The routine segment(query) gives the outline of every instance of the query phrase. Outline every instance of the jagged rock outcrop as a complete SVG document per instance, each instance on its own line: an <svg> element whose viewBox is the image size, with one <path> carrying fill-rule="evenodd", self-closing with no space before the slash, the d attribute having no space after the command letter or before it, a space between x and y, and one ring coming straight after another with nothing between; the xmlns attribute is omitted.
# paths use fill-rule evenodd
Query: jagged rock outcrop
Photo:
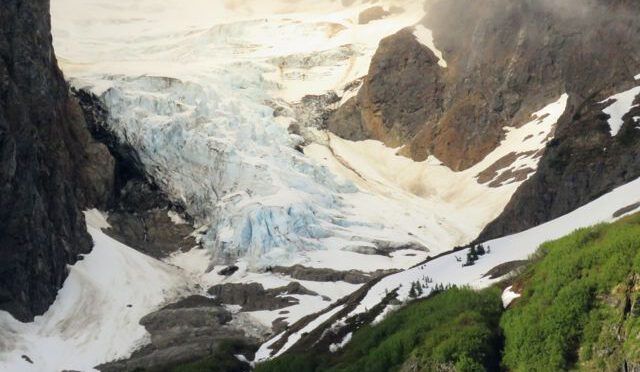
<svg viewBox="0 0 640 372"><path fill-rule="evenodd" d="M640 3L625 1L601 1L582 17L569 17L575 32L565 36L564 48L569 48L572 57L563 65L565 87L570 96L567 109L557 125L554 140L548 143L536 174L519 188L499 218L486 227L478 239L483 240L524 230L565 214L595 199L605 193L640 176L640 133L636 130L637 123L634 117L640 116L640 107L633 108L624 118L624 124L616 136L611 135L607 116L602 110L611 102L603 102L609 97L640 84L633 76L640 72L640 46L637 42L640 38ZM636 103L640 103L640 98L636 96ZM577 28L584 30L577 34Z"/></svg>
<svg viewBox="0 0 640 372"><path fill-rule="evenodd" d="M67 274L67 265L76 262L80 254L88 253L92 246L91 238L86 230L82 209L106 203L113 188L114 161L105 146L94 142L85 126L82 114L76 101L70 97L67 85L58 67L52 46L50 27L49 1L33 1L7 0L0 3L0 257L0 309L8 311L18 319L26 321L45 311L53 301Z"/></svg>
<svg viewBox="0 0 640 372"><path fill-rule="evenodd" d="M317 295L317 293L309 290L297 282L292 282L285 286L276 288L266 289L259 283L227 283L214 286L208 289L208 293L214 296L219 303L224 304L241 306L243 311L274 310L298 304L299 300L296 298L288 295Z"/></svg>
<svg viewBox="0 0 640 372"><path fill-rule="evenodd" d="M382 40L360 92L331 115L327 121L328 128L342 137L354 140L370 138L381 140L390 146L404 145L402 154L420 161L432 154L453 170L464 170L480 161L497 146L503 137L505 126L518 126L528 121L531 114L566 93L570 96L566 111L557 124L554 135L541 158L537 174L527 181L514 196L503 214L483 232L480 239L487 239L532 227L568 212L621 184L640 176L638 136L634 121L638 108L626 116L625 125L616 137L610 135L606 116L602 111L607 105L601 101L639 84L634 78L640 71L640 3L626 0L605 0L557 2L544 0L511 1L507 0L439 0L432 2L423 24L432 31L436 47L442 52L448 67L439 66L436 54L415 37L409 28Z"/></svg>
<svg viewBox="0 0 640 372"><path fill-rule="evenodd" d="M247 350L237 350L236 354L252 353L258 340L253 339L235 327L228 325L233 316L215 301L209 298L201 296L192 296L167 306L142 318L140 322L151 335L151 343L134 352L132 356L125 360L111 362L97 367L98 370L106 372L113 371L166 371L177 366L214 355L222 343L234 340L247 345Z"/></svg>
<svg viewBox="0 0 640 372"><path fill-rule="evenodd" d="M321 268L307 267L300 265L289 266L291 267L275 266L270 268L271 272L287 275L298 280L312 281L329 282L344 281L353 284L363 284L377 278L385 276L398 271L393 269L389 270L379 270L368 273L357 270L339 271L327 268Z"/></svg>

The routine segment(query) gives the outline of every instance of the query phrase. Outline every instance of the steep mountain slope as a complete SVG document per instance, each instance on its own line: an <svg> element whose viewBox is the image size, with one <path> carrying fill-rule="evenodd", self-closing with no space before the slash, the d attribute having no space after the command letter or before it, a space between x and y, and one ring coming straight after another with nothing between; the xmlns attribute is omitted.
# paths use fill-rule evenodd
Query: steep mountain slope
<svg viewBox="0 0 640 372"><path fill-rule="evenodd" d="M406 306L391 313L382 321L347 334L341 343L328 346L323 342L295 350L258 366L257 371L435 371L497 371L502 370L525 371L533 370L574 371L635 371L640 361L637 335L640 318L638 274L640 215L636 214L611 224L604 224L582 229L556 240L543 244L529 262L505 282L481 291L455 288L435 291L427 299L409 302Z"/></svg>
<svg viewBox="0 0 640 372"><path fill-rule="evenodd" d="M49 1L9 1L0 3L0 113L0 257L0 309L8 311L18 319L29 320L45 311L53 301L67 274L67 265L77 262L79 254L91 251L92 242L84 223L81 207L106 203L113 188L113 160L104 146L94 143L85 126L79 106L69 97L68 88L58 67L51 43Z"/></svg>
<svg viewBox="0 0 640 372"><path fill-rule="evenodd" d="M312 319L322 319L322 323L307 328L308 319L292 326L288 331L278 335L271 340L263 344L257 354L257 361L266 360L272 355L277 356L290 349L298 352L315 344L327 346L332 343L340 342L342 337L365 324L381 320L386 314L411 298L413 283L425 283L424 290L420 296L424 297L444 286L450 285L467 286L480 289L499 282L507 274L536 252L539 246L546 241L560 238L579 228L619 219L640 208L640 178L612 191L568 214L523 232L484 242L487 252L469 265L465 258L471 249L443 254L402 272L389 275L370 283L339 303L343 306L327 317L323 316L336 309L337 303ZM290 343L283 342L291 339L297 340Z"/></svg>
<svg viewBox="0 0 640 372"><path fill-rule="evenodd" d="M423 26L404 30L383 40L373 59L367 76L359 93L328 118L328 128L342 137L358 140L369 138L380 140L390 146L405 145L401 153L417 160L436 158L455 171L465 170L481 161L498 145L506 127L518 126L552 97L567 93L569 98L566 111L558 123L546 150L532 155L540 160L540 169L515 196L501 217L485 229L479 240L487 239L522 230L555 218L640 175L637 158L639 133L634 130L638 114L632 103L638 92L632 89L640 84L633 79L640 69L638 4L626 1L573 1L556 3L547 1L453 0L432 2L423 23L429 30L422 48L420 38L411 37L425 32ZM523 180L535 173L533 168L515 169L512 164L521 154L511 154L495 162L490 172ZM627 92L627 106L614 108L619 117L611 120L616 129L610 134L606 108L623 92ZM617 132L623 118L625 125Z"/></svg>
<svg viewBox="0 0 640 372"><path fill-rule="evenodd" d="M0 311L4 343L0 340L0 367L61 370L70 369L128 370L165 367L212 355L227 337L246 337L262 344L253 357L254 348L242 346L244 363L316 347L326 349L344 346L355 329L382 318L416 295L416 283L428 283L417 298L450 283L484 288L524 261L543 242L592 223L614 220L639 208L638 126L640 82L638 4L630 1L464 0L429 1L430 8L410 0L275 1L156 1L58 0L52 4L54 42L63 68L81 102L89 129L115 156L116 165L103 147L93 146L77 107L69 97L49 45L37 38L49 33L45 6L9 4L13 28L3 29L0 51L6 50L7 106L1 106L0 124L9 127L0 152L9 198L0 217L9 222L0 237L9 241L9 262L0 266L1 283L9 283L8 308L24 321L35 313L24 304L43 312L64 279L64 265L90 248L79 207L108 207L108 224L93 210L100 226L88 226L97 248L74 266L52 309L27 325ZM491 251L484 255L452 250L479 236ZM45 49L22 53L22 31ZM34 19L45 23L31 30L23 23ZM42 302L23 292L46 292ZM29 219L30 203L36 205L35 219ZM30 157L32 144L43 150ZM19 250L25 240L35 249ZM10 282L16 272L23 284ZM44 126L52 116L57 126Z"/></svg>

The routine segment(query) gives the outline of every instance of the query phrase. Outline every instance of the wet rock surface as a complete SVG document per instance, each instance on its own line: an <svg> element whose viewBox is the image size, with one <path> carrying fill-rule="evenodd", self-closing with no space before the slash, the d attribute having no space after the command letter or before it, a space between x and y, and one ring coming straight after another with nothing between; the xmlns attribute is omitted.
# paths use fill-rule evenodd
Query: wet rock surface
<svg viewBox="0 0 640 372"><path fill-rule="evenodd" d="M67 265L75 263L80 255L91 251L92 242L84 223L83 209L106 203L113 186L114 161L105 147L95 142L87 130L78 104L69 94L67 85L59 68L52 48L49 9L49 1L26 1L8 0L0 3L0 97L0 254L0 309L8 311L19 320L26 321L45 312L54 299L67 274Z"/></svg>
<svg viewBox="0 0 640 372"><path fill-rule="evenodd" d="M275 310L298 304L299 300L296 298L288 295L308 295L317 296L318 294L307 289L297 282L291 282L287 286L269 289L265 289L260 283L229 283L217 285L209 288L208 293L214 297L218 303L230 305L240 305L243 311Z"/></svg>
<svg viewBox="0 0 640 372"><path fill-rule="evenodd" d="M215 353L221 343L228 340L241 340L249 344L256 344L257 340L252 339L235 327L228 325L233 316L214 300L201 296L191 296L161 309L142 318L140 322L151 335L151 343L136 351L129 359L105 364L97 367L101 371L132 371L136 370L153 371L164 371L169 370L173 367L204 358ZM246 356L251 360L251 355Z"/></svg>

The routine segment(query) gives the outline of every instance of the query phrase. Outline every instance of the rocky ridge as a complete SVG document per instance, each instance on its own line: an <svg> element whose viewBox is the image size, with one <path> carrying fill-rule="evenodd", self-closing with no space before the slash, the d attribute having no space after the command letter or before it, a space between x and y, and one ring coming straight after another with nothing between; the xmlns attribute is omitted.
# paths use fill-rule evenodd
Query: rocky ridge
<svg viewBox="0 0 640 372"><path fill-rule="evenodd" d="M446 61L446 67L442 66L436 53L415 35L421 25L403 30L381 41L359 93L331 114L326 121L327 128L343 138L354 140L377 139L392 147L404 146L400 153L417 161L433 156L455 171L466 170L481 160L503 140L505 127L517 127L529 120L530 115L565 92L569 97L567 109L555 127L554 138L540 155L539 170L516 193L502 215L485 229L480 241L523 230L562 215L639 176L638 161L638 133L634 130L638 107L627 114L621 131L615 137L609 134L608 116L603 113L609 97L638 85L634 77L640 70L640 48L636 47L640 34L637 3L619 0L606 0L560 3L537 0L515 2L503 0L432 1L423 23L432 33L435 44ZM510 165L510 159L504 158L479 176L479 181ZM531 174L525 171L508 176L523 181ZM494 187L501 183L495 180L488 185Z"/></svg>

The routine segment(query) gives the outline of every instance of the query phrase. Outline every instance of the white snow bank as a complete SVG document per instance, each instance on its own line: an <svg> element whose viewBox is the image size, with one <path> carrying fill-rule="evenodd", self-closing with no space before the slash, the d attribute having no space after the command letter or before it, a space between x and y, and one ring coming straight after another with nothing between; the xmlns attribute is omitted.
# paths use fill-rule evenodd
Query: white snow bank
<svg viewBox="0 0 640 372"><path fill-rule="evenodd" d="M300 330L288 336L287 341L283 347L279 349L277 353L272 357L276 357L282 354L297 342L299 341L303 334L308 333L312 331L344 308L344 305L340 305L329 311L319 316L304 327ZM262 361L260 360L256 359L257 362Z"/></svg>
<svg viewBox="0 0 640 372"><path fill-rule="evenodd" d="M95 245L92 251L70 269L70 273L55 301L44 315L38 317L31 323L18 322L6 312L0 311L0 371L33 371L42 372L68 370L90 371L95 366L108 361L129 356L134 349L148 342L148 333L138 322L143 317L169 300L176 299L190 290L190 284L182 279L179 270L140 253L112 239L100 231L105 225L105 220L96 210L86 212L87 226ZM24 360L22 354L32 359L33 365Z"/></svg>
<svg viewBox="0 0 640 372"><path fill-rule="evenodd" d="M633 104L635 99L640 93L640 86L639 86L612 96L601 102L602 103L613 100L614 102L604 109L603 112L611 117L608 120L611 136L616 136L624 123L623 117L633 108L639 106Z"/></svg>
<svg viewBox="0 0 640 372"><path fill-rule="evenodd" d="M409 298L410 282L421 281L428 277L433 280L431 287L437 284L451 284L461 286L467 285L476 288L484 288L497 281L484 276L489 270L503 263L526 259L537 250L538 246L544 242L562 237L579 228L593 225L602 222L609 222L615 220L613 215L616 211L640 201L640 178L606 194L594 201L570 213L541 225L517 234L511 235L483 243L484 247L490 247L491 253L483 256L472 266L463 267L456 257L463 258L467 252L458 252L447 255L412 269L386 277L369 290L362 302L350 315L364 312L379 303L386 293L398 288L399 300L403 301ZM428 295L430 291L426 290L424 296Z"/></svg>
<svg viewBox="0 0 640 372"><path fill-rule="evenodd" d="M329 350L333 353L341 349L347 344L349 343L354 333L350 332L348 334L344 336L340 343L334 343L329 346Z"/></svg>
<svg viewBox="0 0 640 372"><path fill-rule="evenodd" d="M442 52L436 47L431 30L426 28L422 24L414 27L414 35L418 41L429 49L435 54L438 59L438 65L444 68L447 68L447 63L443 56Z"/></svg>
<svg viewBox="0 0 640 372"><path fill-rule="evenodd" d="M503 292L501 296L502 301L503 303L503 307L506 308L510 305L512 301L521 296L522 295L513 291L512 290L512 286L508 286Z"/></svg>
<svg viewBox="0 0 640 372"><path fill-rule="evenodd" d="M532 115L532 120L522 126L505 128L505 137L498 147L476 165L462 172L455 172L443 165L433 156L420 163L396 154L400 150L386 147L381 142L371 140L356 142L345 140L333 135L329 135L328 145L313 144L304 148L307 156L328 167L332 172L353 183L363 192L350 195L344 201L346 215L358 220L364 217L375 225L386 227L380 235L395 241L411 241L421 243L429 249L431 255L443 252L466 243L475 238L486 224L498 216L517 188L524 180L517 181L507 177L497 188L478 183L478 175L503 157L515 152L517 160L505 169L497 170L496 178L504 172L529 169L529 177L536 171L540 152L552 137L553 128L566 108L568 95L563 94L559 98ZM355 231L362 236L375 236L372 226L351 226L350 230Z"/></svg>
<svg viewBox="0 0 640 372"><path fill-rule="evenodd" d="M214 253L213 259L232 261L239 257L249 256L251 265L285 264L297 259L298 252L326 248L326 239L336 235L349 236L357 235L350 226L369 226L364 232L376 232L375 237L365 236L368 240L380 237L379 226L361 218L344 219L344 199L358 190L352 184L335 182L334 175L293 149L300 139L287 132L286 120L274 118L273 102L282 99L296 101L306 94L318 94L338 88L365 74L380 39L418 21L425 14L420 4L406 0L384 0L384 6L398 5L405 9L371 25L357 25L358 13L370 6L361 0L346 6L338 2L324 3L308 0L243 3L196 0L185 6L183 1L124 0L115 5L109 0L59 0L52 3L52 22L55 47L63 70L75 86L87 88L100 97L109 111L109 126L121 140L136 149L148 173L173 200L183 203L198 225L208 226L202 243Z"/></svg>

